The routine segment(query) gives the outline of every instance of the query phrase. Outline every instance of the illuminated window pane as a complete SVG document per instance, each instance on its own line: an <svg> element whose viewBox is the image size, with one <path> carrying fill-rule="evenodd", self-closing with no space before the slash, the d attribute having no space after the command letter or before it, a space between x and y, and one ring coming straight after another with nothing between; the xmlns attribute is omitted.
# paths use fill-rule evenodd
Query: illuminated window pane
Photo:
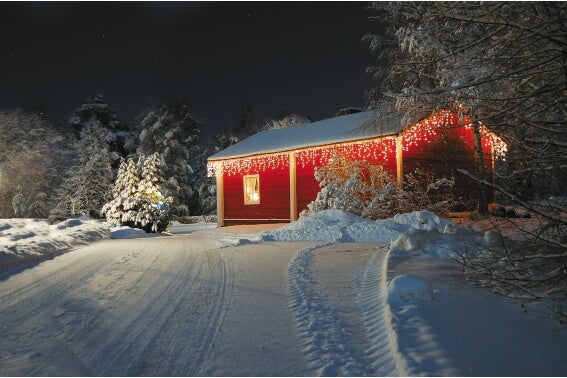
<svg viewBox="0 0 567 378"><path fill-rule="evenodd" d="M248 175L244 177L244 202L246 205L253 204L259 204L260 202L259 175Z"/></svg>

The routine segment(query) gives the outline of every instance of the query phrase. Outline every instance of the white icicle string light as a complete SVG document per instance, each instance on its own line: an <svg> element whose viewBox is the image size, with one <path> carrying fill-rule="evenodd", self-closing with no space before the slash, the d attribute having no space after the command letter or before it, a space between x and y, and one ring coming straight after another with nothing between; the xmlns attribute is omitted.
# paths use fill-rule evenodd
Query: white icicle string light
<svg viewBox="0 0 567 378"><path fill-rule="evenodd" d="M392 156L395 150L395 137L386 137L377 140L363 141L331 145L298 150L290 153L295 154L297 166L303 168L307 165L319 166L323 165L336 154L342 154L354 160L364 160L368 159L388 161L389 157ZM247 158L208 162L207 165L207 173L208 177L213 177L216 173L217 169L222 165L222 171L229 176L237 174L244 175L278 168L283 169L289 167L289 153L273 154Z"/></svg>
<svg viewBox="0 0 567 378"><path fill-rule="evenodd" d="M387 164L394 153L396 148L395 135L372 140L348 142L324 146L301 149L292 152L296 158L297 166L303 168L308 165L321 166L327 163L330 158L337 154L343 155L353 160L365 160L369 159L380 160ZM213 177L220 166L223 172L230 176L237 174L242 175L280 168L280 169L289 168L289 153L285 152L244 158L207 162L207 177ZM431 142L442 133L443 128L463 127L462 123L456 125L451 123L451 118L456 116L455 112L443 110L411 126L402 133L403 140L402 149L405 153L413 147ZM480 129L483 145L491 146L496 157L503 158L507 151L507 145L502 139L481 124ZM472 132L472 125L470 123L463 125L467 132Z"/></svg>
<svg viewBox="0 0 567 378"><path fill-rule="evenodd" d="M215 175L220 165L222 168L222 172L230 176L237 174L245 175L250 173L254 173L278 168L283 169L289 167L289 157L287 153L280 154L266 155L261 156L238 159L210 162L207 163L207 173L209 178Z"/></svg>
<svg viewBox="0 0 567 378"><path fill-rule="evenodd" d="M301 150L296 152L296 159L298 163L298 167L304 168L306 165L319 166L325 165L332 157L338 154L343 155L353 160L382 160L387 163L389 158L395 152L395 137L386 137L380 139L351 143L347 143Z"/></svg>

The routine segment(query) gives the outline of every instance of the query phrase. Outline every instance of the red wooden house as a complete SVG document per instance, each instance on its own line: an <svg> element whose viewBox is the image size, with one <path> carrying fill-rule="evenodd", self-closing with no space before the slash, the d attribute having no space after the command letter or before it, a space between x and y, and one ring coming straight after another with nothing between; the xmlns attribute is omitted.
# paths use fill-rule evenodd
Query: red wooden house
<svg viewBox="0 0 567 378"><path fill-rule="evenodd" d="M403 175L413 171L417 168L455 177L458 187L463 192L474 185L466 176L455 172L458 167L474 172L474 145L472 129L467 118L450 111L440 111L407 127L402 127L400 119L384 121L376 111L365 111L284 129L271 130L260 132L208 158L208 175L215 175L217 187L217 213L219 226L246 223L290 222L297 219L299 214L317 195L320 188L314 177L315 169L324 165L336 154L342 154L352 159L362 160L381 165L401 184ZM494 156L505 152L506 147L502 140L481 126L482 146L486 165L493 168Z"/></svg>

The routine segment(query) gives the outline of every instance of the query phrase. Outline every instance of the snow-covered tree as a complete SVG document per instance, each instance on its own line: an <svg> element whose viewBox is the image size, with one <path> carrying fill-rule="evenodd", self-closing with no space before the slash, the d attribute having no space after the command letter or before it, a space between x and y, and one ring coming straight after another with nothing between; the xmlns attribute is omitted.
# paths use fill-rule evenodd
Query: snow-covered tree
<svg viewBox="0 0 567 378"><path fill-rule="evenodd" d="M157 106L153 106L145 112L139 123L139 141L138 154L150 155L158 152L164 164L162 173L164 180L162 187L164 195L173 197L173 204L172 212L177 215L188 215L190 202L194 193L191 184L193 169L189 163L191 156L197 153L198 136L200 123L192 114L188 106L180 101L171 101Z"/></svg>
<svg viewBox="0 0 567 378"><path fill-rule="evenodd" d="M118 173L112 192L114 197L102 207L101 213L105 215L108 223L112 226L122 225L142 229L147 232L159 233L166 230L170 222L170 212L171 198L165 198L161 193L160 183L163 179L160 170L162 163L159 154L155 153L142 160L141 164L136 164L131 157L127 162L122 161ZM140 177L138 165L142 166Z"/></svg>
<svg viewBox="0 0 567 378"><path fill-rule="evenodd" d="M75 132L77 136L80 135L81 129L90 121L94 120L98 121L101 126L112 131L119 131L120 123L114 110L110 107L102 94L98 93L94 93L86 98L83 102L73 113L69 121L69 123Z"/></svg>
<svg viewBox="0 0 567 378"><path fill-rule="evenodd" d="M163 182L162 172L163 164L158 153L154 153L144 160L142 168L142 178L138 184L138 193L147 198L153 203L157 203L164 200L164 197L159 188L160 188Z"/></svg>
<svg viewBox="0 0 567 378"><path fill-rule="evenodd" d="M388 28L389 35L376 35L367 37L373 50L381 54L379 64L374 72L380 80L380 87L375 90L373 100L375 106L382 106L385 98L405 115L408 121L438 109L462 105L462 110L470 116L475 132L481 124L488 125L505 138L509 146L505 169L499 180L505 189L501 194L510 200L520 199L527 200L553 194L564 194L567 172L565 168L567 139L564 131L567 124L565 93L567 78L565 70L565 44L567 5L563 2L493 2L487 3L463 2L401 2L372 4ZM476 139L477 171L469 173L483 181L487 173L482 171L480 141Z"/></svg>
<svg viewBox="0 0 567 378"><path fill-rule="evenodd" d="M304 124L311 123L310 119L304 116L297 114L290 114L283 117L277 119L273 119L266 121L262 128L264 130L282 129Z"/></svg>
<svg viewBox="0 0 567 378"><path fill-rule="evenodd" d="M567 221L563 215L566 203L544 200L548 195L565 199L567 192L567 103L566 99L567 83L566 57L567 53L567 3L561 2L399 2L372 4L390 33L368 37L372 50L380 52L379 69L375 71L381 85L374 92L373 105L383 107L384 102L392 104L410 120L433 110L459 105L471 118L476 137L477 172L462 172L495 189L502 200L527 209L541 220L539 227L528 230L517 227L527 240L508 249L504 255L498 252L479 261L475 257L463 259L468 272L486 286L499 293L525 299L543 298L558 300L564 315L567 281ZM494 184L484 176L478 130L481 124L488 125L508 142L508 152L503 169L499 170Z"/></svg>
<svg viewBox="0 0 567 378"><path fill-rule="evenodd" d="M118 154L124 158L128 152L128 146L132 144L133 131L120 123L114 110L108 104L103 95L98 92L87 97L83 102L73 113L68 121L76 136L79 137L82 129L88 123L96 122L102 127L108 130L107 139L110 151Z"/></svg>
<svg viewBox="0 0 567 378"><path fill-rule="evenodd" d="M51 207L51 196L60 182L60 164L67 153L63 147L64 137L59 133L40 115L19 110L5 110L0 112L0 217L13 217L12 198L18 186L22 186L22 195L27 199L29 205L39 193L47 193L48 207ZM27 210L23 215L27 217L31 207L27 206ZM49 214L41 214L43 218Z"/></svg>
<svg viewBox="0 0 567 378"><path fill-rule="evenodd" d="M129 197L133 196L137 191L139 181L137 164L131 158L127 160L122 159L118 170L116 180L112 192L114 197L124 196Z"/></svg>
<svg viewBox="0 0 567 378"><path fill-rule="evenodd" d="M109 151L107 142L108 130L95 122L88 122L81 130L80 139L77 143L77 149L79 156L77 163L68 170L59 192L59 204L54 212L62 215L83 213L96 217L100 216L99 212L102 205L108 201L111 195L114 178L111 166L114 155Z"/></svg>

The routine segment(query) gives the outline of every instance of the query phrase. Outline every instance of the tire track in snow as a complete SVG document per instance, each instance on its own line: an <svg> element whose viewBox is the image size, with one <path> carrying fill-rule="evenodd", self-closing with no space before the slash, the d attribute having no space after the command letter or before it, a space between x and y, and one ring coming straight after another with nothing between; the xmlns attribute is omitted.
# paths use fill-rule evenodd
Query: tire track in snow
<svg viewBox="0 0 567 378"><path fill-rule="evenodd" d="M183 376L196 375L209 357L211 349L223 320L233 283L232 265L220 254L221 243L191 237L146 240L114 241L96 243L89 247L65 255L58 263L51 261L22 273L1 286L8 291L0 294L3 301L0 310L4 323L4 337L0 342L0 364L10 368L7 375L90 376L123 376L128 375Z"/></svg>
<svg viewBox="0 0 567 378"><path fill-rule="evenodd" d="M203 376L203 371L207 366L219 331L221 327L228 308L229 300L231 296L234 283L234 273L232 261L221 257L217 251L216 257L220 262L222 268L217 282L210 282L211 287L220 281L221 285L215 285L216 300L209 313L209 316L205 318L199 318L204 322L203 327L208 331L200 345L204 347L199 350L197 361L199 369L197 375ZM193 353L189 349L188 353Z"/></svg>
<svg viewBox="0 0 567 378"><path fill-rule="evenodd" d="M233 276L231 263L223 258L217 249L202 251L192 251L191 259L176 262L176 271L169 274L173 278L169 284L162 289L160 295L152 294L155 299L145 307L121 334L116 337L109 350L103 352L98 363L107 366L101 375L141 375L148 376L163 375L180 376L197 375L208 359L217 333L222 323L232 288ZM108 355L115 357L109 362ZM146 330L140 332L145 325Z"/></svg>
<svg viewBox="0 0 567 378"><path fill-rule="evenodd" d="M367 332L367 336L372 346L366 353L367 360L371 362L370 371L379 376L407 376L403 358L398 351L398 344L396 335L391 322L391 314L388 302L387 275L388 247L384 246L376 251L364 270L359 293L359 305L362 311L362 320Z"/></svg>
<svg viewBox="0 0 567 378"><path fill-rule="evenodd" d="M288 271L288 281L292 299L290 308L295 315L301 337L305 340L303 346L315 373L322 376L365 376L369 375L388 376L397 376L404 375L405 371L402 358L397 351L397 342L390 320L389 308L387 302L386 272L387 248L377 250L364 269L354 306L358 308L358 316L348 322L342 319L337 309L325 303L322 293L317 291L319 285L313 265L313 256L317 250L326 248L336 243L326 243L311 246L299 251L290 264ZM354 328L366 330L364 334ZM364 352L359 352L362 347Z"/></svg>

